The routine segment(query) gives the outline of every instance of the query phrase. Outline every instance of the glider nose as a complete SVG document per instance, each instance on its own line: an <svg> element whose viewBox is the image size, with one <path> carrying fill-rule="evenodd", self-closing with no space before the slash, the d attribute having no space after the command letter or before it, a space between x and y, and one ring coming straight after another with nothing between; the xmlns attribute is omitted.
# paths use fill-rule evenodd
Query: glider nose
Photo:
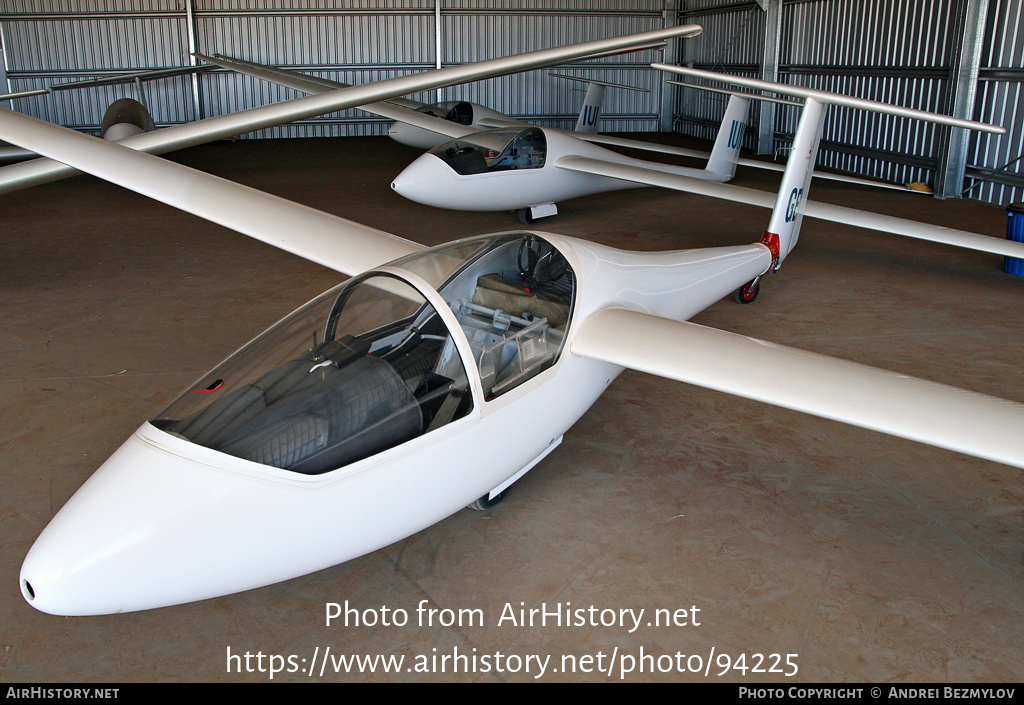
<svg viewBox="0 0 1024 705"><path fill-rule="evenodd" d="M47 613L68 616L96 615L148 609L210 596L200 576L218 574L218 562L226 559L209 535L211 519L230 504L226 483L197 463L183 463L183 459L134 435L92 475L43 530L24 560L19 579L22 595L33 607Z"/></svg>
<svg viewBox="0 0 1024 705"><path fill-rule="evenodd" d="M388 130L388 136L392 139L401 144L421 150L428 150L448 140L447 136L406 123L394 122Z"/></svg>
<svg viewBox="0 0 1024 705"><path fill-rule="evenodd" d="M408 145L408 139L403 128L402 123L395 122L389 127L387 133L390 138L401 144Z"/></svg>
<svg viewBox="0 0 1024 705"><path fill-rule="evenodd" d="M69 616L81 614L72 597L75 588L68 586L68 582L60 577L61 570L57 567L62 560L52 552L32 550L23 565L19 578L19 585L24 599L31 605L42 612L64 616Z"/></svg>
<svg viewBox="0 0 1024 705"><path fill-rule="evenodd" d="M415 202L437 207L450 207L441 197L445 191L445 186L451 179L444 173L447 168L437 157L428 153L420 156L409 165L392 181L392 189L404 197Z"/></svg>
<svg viewBox="0 0 1024 705"><path fill-rule="evenodd" d="M429 149L431 146L422 147L423 137L423 131L408 124L396 122L388 128L388 136L395 141L406 146L423 149Z"/></svg>

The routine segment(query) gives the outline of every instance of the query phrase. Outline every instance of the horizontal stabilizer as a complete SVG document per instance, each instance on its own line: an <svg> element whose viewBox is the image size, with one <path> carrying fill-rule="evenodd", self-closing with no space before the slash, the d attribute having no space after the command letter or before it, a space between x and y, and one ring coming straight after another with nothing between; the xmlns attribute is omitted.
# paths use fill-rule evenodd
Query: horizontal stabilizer
<svg viewBox="0 0 1024 705"><path fill-rule="evenodd" d="M799 107L803 106L803 101L768 96L761 94L749 93L680 81L666 80L667 83L684 87L731 96L735 95L752 100L758 100ZM842 174L814 171L812 175L814 179L823 179L897 190L906 190L903 185L889 183ZM740 158L737 163L742 166L767 170L782 173L785 169L785 165L746 158Z"/></svg>
<svg viewBox="0 0 1024 705"><path fill-rule="evenodd" d="M796 106L803 106L803 101L794 100L737 91L698 84L680 81L667 80L666 83L699 90L727 95L738 95L750 99L777 103Z"/></svg>
<svg viewBox="0 0 1024 705"><path fill-rule="evenodd" d="M269 66L216 54L212 57L197 53L194 56L222 68L280 85L311 95L317 95L344 88L351 88L350 84L342 83L296 71ZM397 98L388 98L389 103L414 110L425 105L419 102Z"/></svg>
<svg viewBox="0 0 1024 705"><path fill-rule="evenodd" d="M1005 134L1006 130L1001 126L978 122L930 112L794 85L778 83L661 63L653 63L652 67L668 72L745 87L757 90L764 90L800 98L809 98L824 104L835 105L904 117L923 121L996 134Z"/></svg>
<svg viewBox="0 0 1024 705"><path fill-rule="evenodd" d="M602 309L584 320L571 346L574 354L869 429L990 460L1024 468L1024 405L887 371L779 345L686 322L680 322L619 308Z"/></svg>
<svg viewBox="0 0 1024 705"><path fill-rule="evenodd" d="M549 76L562 79L589 84L594 84L609 87L647 93L651 92L648 89L622 84L582 77L566 75L564 74L548 73Z"/></svg>
<svg viewBox="0 0 1024 705"><path fill-rule="evenodd" d="M560 131L588 142L605 145L680 156L696 158L706 160L711 156L709 152L675 146L648 142L598 133L590 133L582 134L572 131L560 130ZM548 130L557 128L544 128Z"/></svg>
<svg viewBox="0 0 1024 705"><path fill-rule="evenodd" d="M573 132L563 131L585 141L616 147L633 149L706 160L711 156L709 152L670 145L666 145L635 140L597 133L584 134ZM823 179L890 189L905 191L905 186L851 176L817 171L813 171L814 179ZM782 173L786 167L781 164L740 157L737 161L737 165ZM751 94L737 93L743 97L751 97L757 99L765 99ZM723 91L729 95L733 92Z"/></svg>
<svg viewBox="0 0 1024 705"><path fill-rule="evenodd" d="M485 128L491 129L514 128L524 128L533 126L532 124L510 118L506 119L502 119L490 117L485 117L478 120L477 124ZM571 131L562 131L568 134L577 135ZM543 128L546 129L555 129L553 128Z"/></svg>
<svg viewBox="0 0 1024 705"><path fill-rule="evenodd" d="M1010 257L1024 258L1024 243L869 212L845 207L809 201L803 205L803 215L833 222ZM556 167L728 200L770 209L776 206L776 194L733 185L716 183L649 169L578 156L566 156L557 160Z"/></svg>

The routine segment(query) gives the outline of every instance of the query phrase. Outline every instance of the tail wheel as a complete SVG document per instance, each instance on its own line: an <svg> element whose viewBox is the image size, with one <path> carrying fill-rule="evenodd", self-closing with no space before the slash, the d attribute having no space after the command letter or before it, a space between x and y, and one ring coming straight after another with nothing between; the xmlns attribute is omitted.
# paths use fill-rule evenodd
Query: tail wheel
<svg viewBox="0 0 1024 705"><path fill-rule="evenodd" d="M753 302L757 297L759 293L759 281L759 277L741 287L734 292L734 297L737 302L741 304L748 304Z"/></svg>
<svg viewBox="0 0 1024 705"><path fill-rule="evenodd" d="M518 215L519 219L522 224L532 224L537 220L533 217L531 208L527 207L528 208L522 208L518 210Z"/></svg>
<svg viewBox="0 0 1024 705"><path fill-rule="evenodd" d="M508 490L507 489L491 498L489 493L480 498L467 506L471 509L480 511L490 509L502 501L507 494Z"/></svg>

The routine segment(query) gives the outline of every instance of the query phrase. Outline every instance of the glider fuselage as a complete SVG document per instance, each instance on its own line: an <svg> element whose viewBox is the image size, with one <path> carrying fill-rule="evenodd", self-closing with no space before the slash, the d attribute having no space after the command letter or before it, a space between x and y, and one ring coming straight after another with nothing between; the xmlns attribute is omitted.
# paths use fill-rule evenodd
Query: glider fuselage
<svg viewBox="0 0 1024 705"><path fill-rule="evenodd" d="M702 169L654 163L628 157L576 138L567 133L534 127L493 130L442 144L416 159L393 180L392 188L402 196L425 205L456 210L477 211L515 210L594 194L639 187L643 184L559 168L558 159L567 156L580 156L700 178L708 178Z"/></svg>
<svg viewBox="0 0 1024 705"><path fill-rule="evenodd" d="M229 358L142 427L88 480L42 533L23 564L20 583L26 599L41 611L66 615L91 615L154 608L228 594L292 578L355 558L426 528L477 499L499 492L550 452L623 368L572 354L573 327L598 310L618 304L684 320L762 272L771 264L768 249L761 245L637 254L549 234L508 233L475 238L425 251L356 278L312 301ZM385 309L405 311L395 321L354 337L342 330L358 331ZM391 405L370 424L368 408L413 391L417 396L411 406ZM344 397L351 385L363 385L341 410L319 393L326 379L331 398ZM530 294L508 289L517 269L526 269ZM496 308L518 302L534 311ZM390 380L398 380L396 391L382 392Z"/></svg>
<svg viewBox="0 0 1024 705"><path fill-rule="evenodd" d="M486 130L490 127L480 121L520 122L480 104L466 101L447 101L420 107L416 111L466 126L475 130ZM407 123L396 121L388 128L388 136L399 143L422 150L428 150L450 140L450 136Z"/></svg>

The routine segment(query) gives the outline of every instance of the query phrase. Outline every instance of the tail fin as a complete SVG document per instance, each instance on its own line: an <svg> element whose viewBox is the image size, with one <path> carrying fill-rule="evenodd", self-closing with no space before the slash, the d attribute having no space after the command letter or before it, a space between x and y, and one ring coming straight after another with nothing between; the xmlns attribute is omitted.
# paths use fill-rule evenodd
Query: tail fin
<svg viewBox="0 0 1024 705"><path fill-rule="evenodd" d="M794 247L798 239L803 217L802 204L809 190L825 117L828 105L808 96L805 102L793 141L791 151L782 180L768 227L761 240L777 252L774 265L775 270Z"/></svg>
<svg viewBox="0 0 1024 705"><path fill-rule="evenodd" d="M706 170L716 175L715 180L725 182L730 181L735 175L736 170L743 139L749 107L749 99L737 94L732 93L709 159L706 166Z"/></svg>
<svg viewBox="0 0 1024 705"><path fill-rule="evenodd" d="M647 89L639 88L632 86L554 73L549 73L551 77L586 83L588 86L575 129L576 132L594 134L598 132L598 124L606 87L618 88L648 93Z"/></svg>
<svg viewBox="0 0 1024 705"><path fill-rule="evenodd" d="M605 86L599 83L590 82L588 86L575 129L576 132L596 133L601 109L603 102L605 90Z"/></svg>
<svg viewBox="0 0 1024 705"><path fill-rule="evenodd" d="M926 121L938 124L999 134L1005 133L1005 128L939 114L797 86L770 82L678 66L657 63L651 65L658 69L699 78L802 98L805 102L769 225L761 241L773 251L774 259L773 270L777 268L797 243L803 216L803 205L806 201L825 117L829 105L833 104Z"/></svg>

